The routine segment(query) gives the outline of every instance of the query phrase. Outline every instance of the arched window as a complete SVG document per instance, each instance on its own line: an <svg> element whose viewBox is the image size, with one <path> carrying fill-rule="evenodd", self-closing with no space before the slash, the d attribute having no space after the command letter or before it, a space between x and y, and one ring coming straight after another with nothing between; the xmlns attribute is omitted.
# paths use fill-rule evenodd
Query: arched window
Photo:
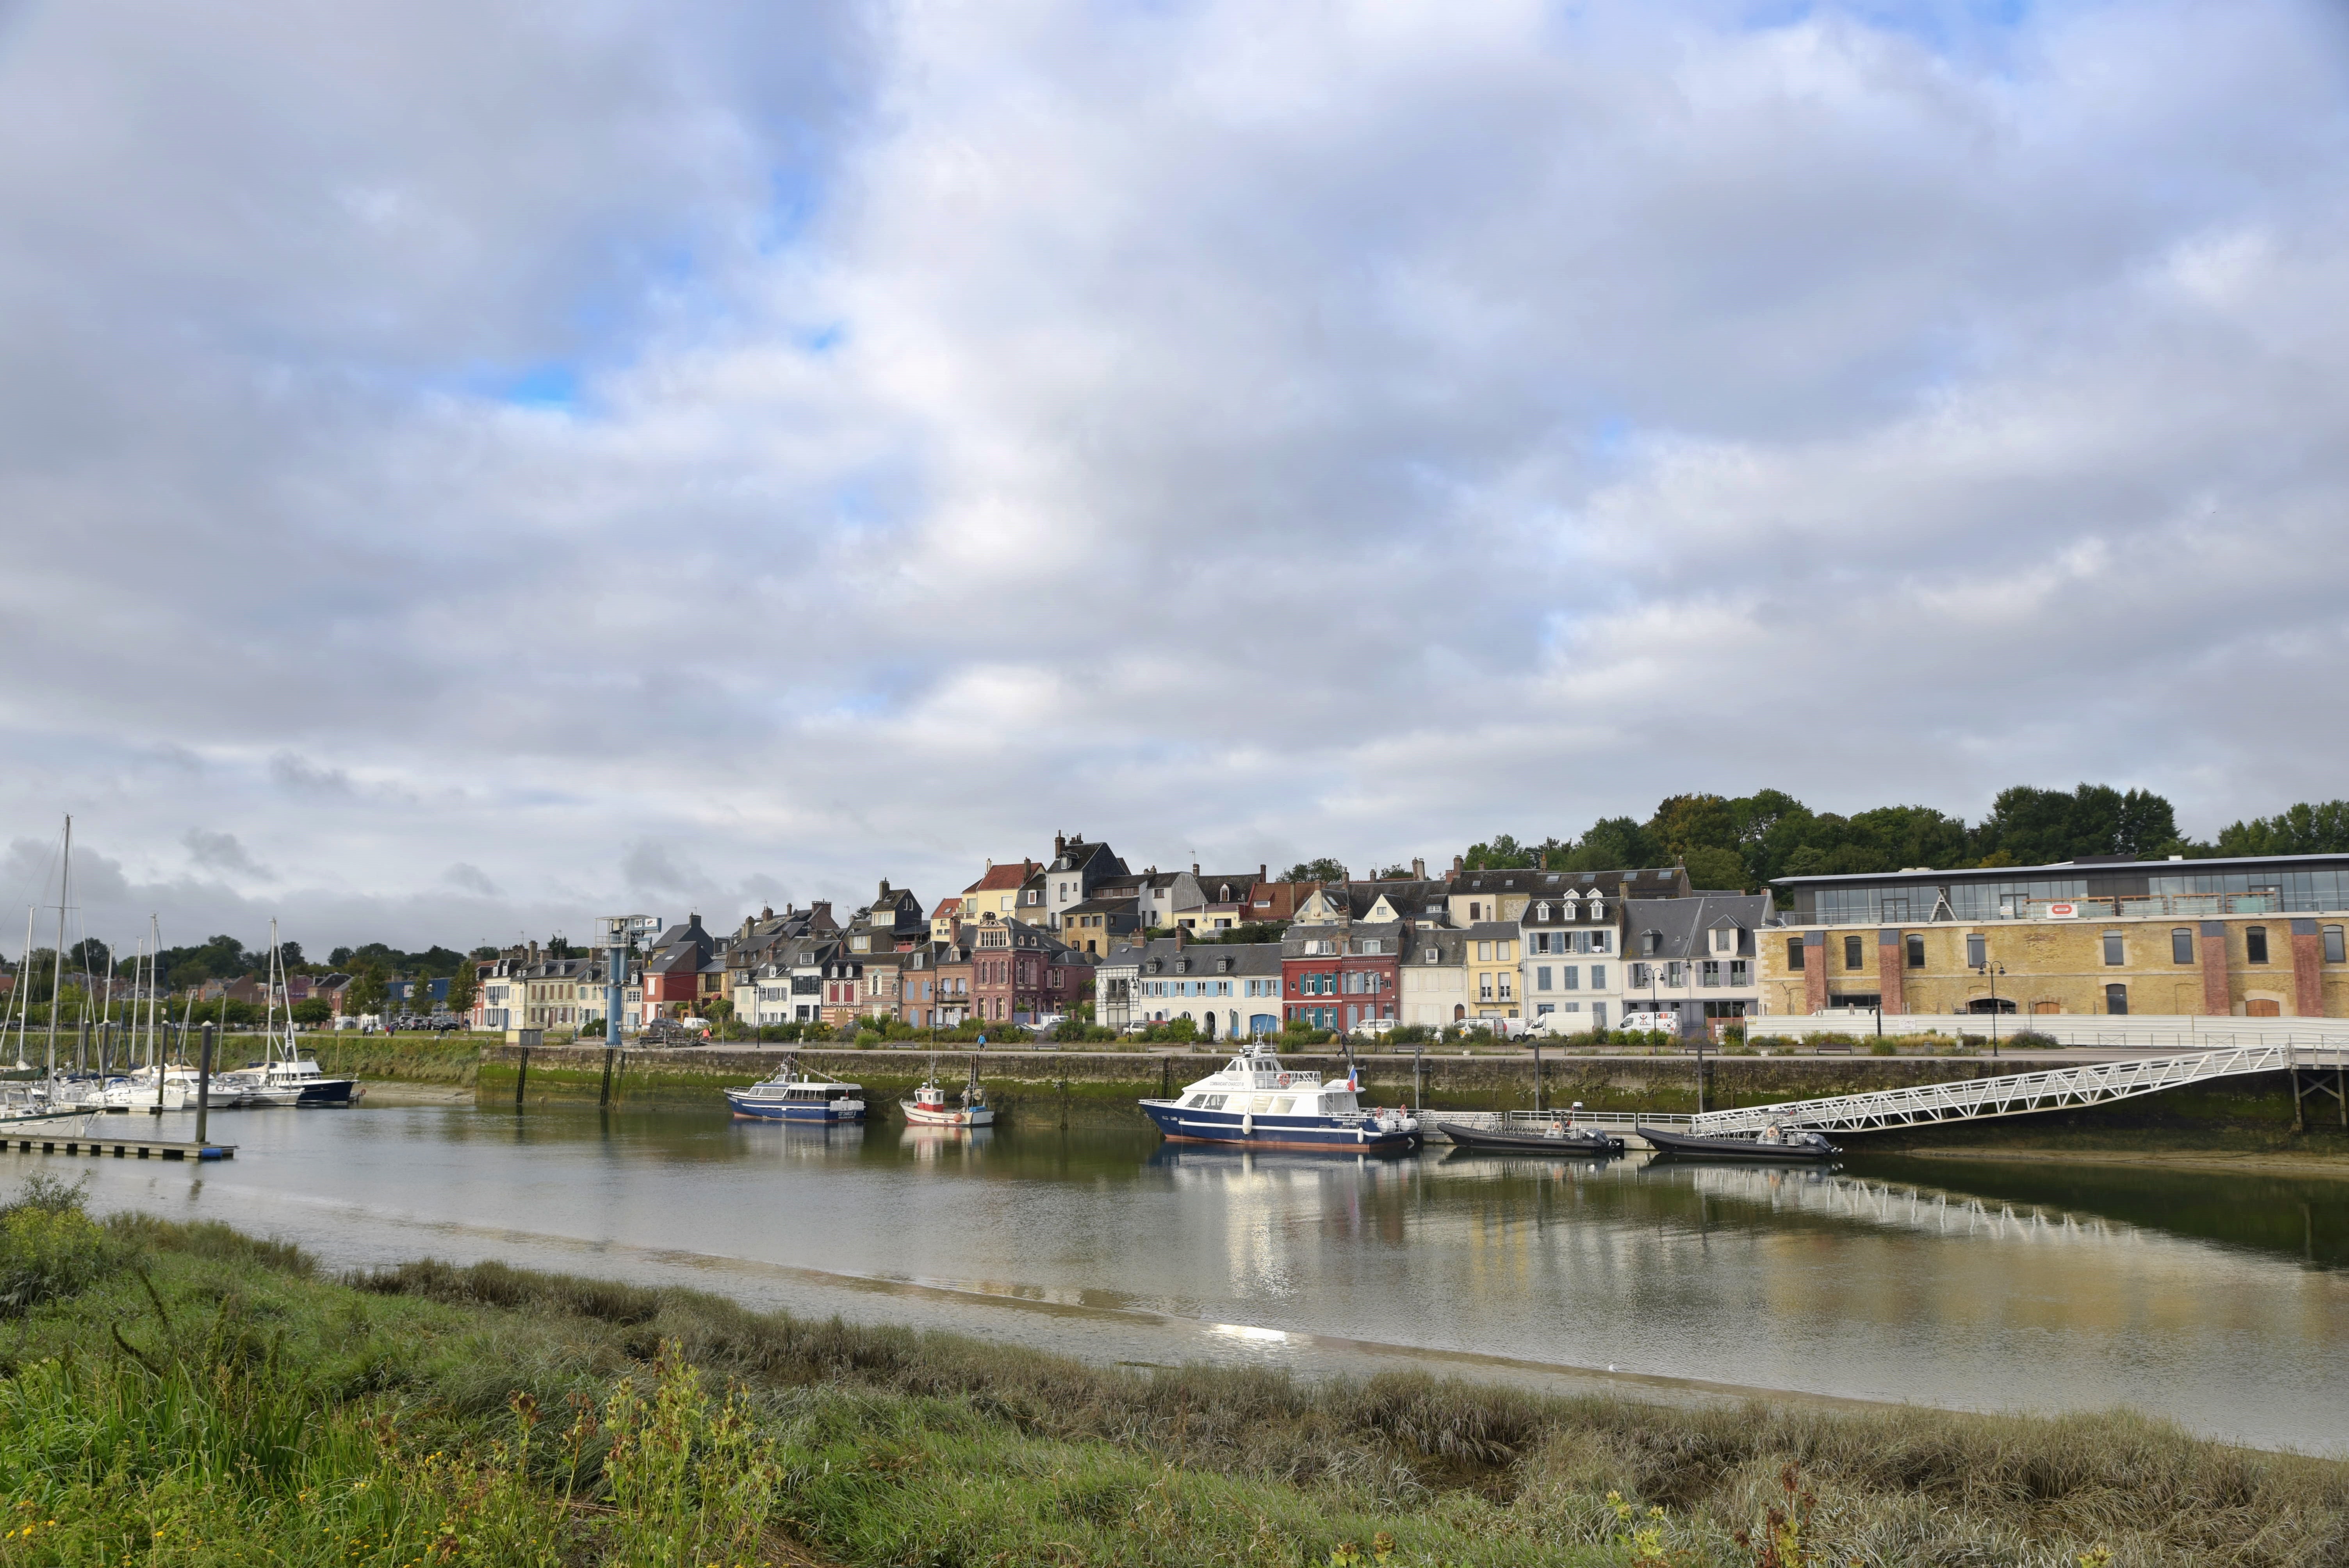
<svg viewBox="0 0 2349 1568"><path fill-rule="evenodd" d="M2127 986L2121 984L2112 984L2105 986L2106 1010L2108 1015L2122 1016L2128 1014Z"/></svg>
<svg viewBox="0 0 2349 1568"><path fill-rule="evenodd" d="M2173 962L2181 965L2190 965L2196 962L2194 948L2194 934L2191 928L2180 927L2173 929L2171 934Z"/></svg>

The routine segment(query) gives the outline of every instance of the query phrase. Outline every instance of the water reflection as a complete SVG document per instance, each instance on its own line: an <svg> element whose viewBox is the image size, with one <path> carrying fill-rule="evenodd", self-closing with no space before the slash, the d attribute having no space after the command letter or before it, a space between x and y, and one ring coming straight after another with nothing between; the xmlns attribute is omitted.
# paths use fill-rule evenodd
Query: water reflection
<svg viewBox="0 0 2349 1568"><path fill-rule="evenodd" d="M377 1108L344 1113L247 1113L222 1130L245 1147L238 1161L203 1173L109 1161L91 1166L99 1201L211 1216L294 1237L340 1264L437 1253L697 1283L764 1303L1018 1336L1112 1358L1237 1357L1299 1367L1433 1352L1510 1367L1616 1366L1658 1377L1990 1408L2150 1405L2212 1432L2329 1447L2349 1385L2349 1272L2340 1271L2349 1184L2124 1170L1871 1159L1832 1169L1436 1152L1409 1159L1161 1144L1151 1131L740 1123L702 1109Z"/></svg>

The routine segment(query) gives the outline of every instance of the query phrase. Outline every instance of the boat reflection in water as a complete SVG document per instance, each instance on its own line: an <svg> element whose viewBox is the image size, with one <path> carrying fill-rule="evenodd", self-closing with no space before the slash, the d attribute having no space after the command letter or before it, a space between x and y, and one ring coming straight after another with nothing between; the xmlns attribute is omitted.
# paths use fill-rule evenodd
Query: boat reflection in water
<svg viewBox="0 0 2349 1568"><path fill-rule="evenodd" d="M740 1145L760 1153L771 1153L791 1161L814 1164L835 1163L856 1155L864 1140L865 1126L862 1121L802 1121L760 1118L737 1118L730 1122L731 1134Z"/></svg>
<svg viewBox="0 0 2349 1568"><path fill-rule="evenodd" d="M965 1128L909 1124L901 1130L897 1147L919 1165L951 1163L966 1167L974 1166L982 1158L995 1133L990 1127Z"/></svg>

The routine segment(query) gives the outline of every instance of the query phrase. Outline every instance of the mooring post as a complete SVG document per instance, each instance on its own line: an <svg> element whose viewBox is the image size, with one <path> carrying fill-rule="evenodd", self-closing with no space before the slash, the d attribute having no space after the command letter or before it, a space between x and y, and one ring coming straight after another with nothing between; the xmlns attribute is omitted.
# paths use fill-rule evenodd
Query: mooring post
<svg viewBox="0 0 2349 1568"><path fill-rule="evenodd" d="M1413 1052L1413 1113L1417 1116L1423 1104L1423 1046L1415 1043Z"/></svg>
<svg viewBox="0 0 2349 1568"><path fill-rule="evenodd" d="M1531 1043L1534 1070L1534 1109L1537 1116L1544 1109L1544 1084L1542 1058L1538 1040Z"/></svg>
<svg viewBox="0 0 2349 1568"><path fill-rule="evenodd" d="M514 1099L515 1109L520 1110L523 1106L524 1088L531 1049L525 1046L521 1048L517 1069L517 1079Z"/></svg>
<svg viewBox="0 0 2349 1568"><path fill-rule="evenodd" d="M611 1099L614 1059L616 1052L607 1045L605 1049L601 1090L599 1097L599 1107L608 1107Z"/></svg>
<svg viewBox="0 0 2349 1568"><path fill-rule="evenodd" d="M203 1026L200 1057L195 1142L200 1146L207 1142L209 1085L214 1052L214 1024L208 1022Z"/></svg>
<svg viewBox="0 0 2349 1568"><path fill-rule="evenodd" d="M1171 1056L1162 1055L1162 1085L1161 1099L1171 1098Z"/></svg>

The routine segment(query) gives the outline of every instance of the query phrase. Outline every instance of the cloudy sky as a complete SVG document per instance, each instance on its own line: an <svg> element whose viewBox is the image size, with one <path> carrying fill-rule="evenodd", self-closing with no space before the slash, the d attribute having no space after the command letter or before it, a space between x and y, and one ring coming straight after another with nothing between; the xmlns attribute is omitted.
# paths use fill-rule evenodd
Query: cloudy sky
<svg viewBox="0 0 2349 1568"><path fill-rule="evenodd" d="M1789 789L1823 810L1913 800L1977 818L2000 786L2098 779L2165 790L2194 833L2300 799L2342 796L2349 746L2349 23L2338 4L1323 4L317 0L0 0L0 895L31 901L71 810L89 931L125 939L160 910L167 942L284 922L306 944L499 941L626 909L730 921L758 903L864 896L885 873L931 899L1070 829L1108 838L1136 864L1442 858L1492 830L1568 834L1680 789Z"/></svg>

